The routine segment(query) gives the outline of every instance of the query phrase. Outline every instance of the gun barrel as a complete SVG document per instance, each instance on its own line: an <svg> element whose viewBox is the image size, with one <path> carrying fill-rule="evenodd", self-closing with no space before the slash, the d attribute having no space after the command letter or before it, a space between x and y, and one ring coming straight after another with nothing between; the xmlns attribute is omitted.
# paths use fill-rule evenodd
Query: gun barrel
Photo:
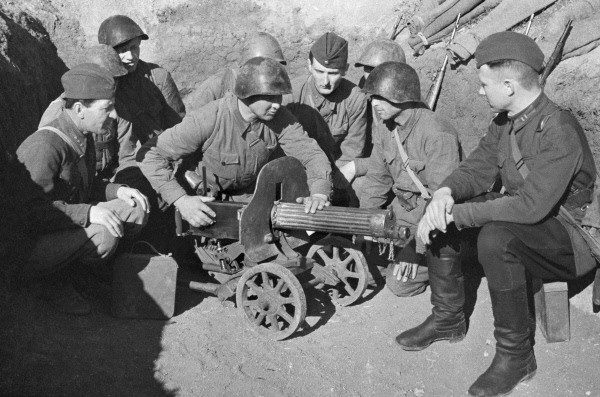
<svg viewBox="0 0 600 397"><path fill-rule="evenodd" d="M402 242L406 241L410 235L409 228L397 226L392 212L387 210L351 208L330 206L313 214L305 212L303 204L287 203L276 203L273 208L271 218L273 228L284 230L308 230L343 234L367 236L375 238L384 238Z"/></svg>

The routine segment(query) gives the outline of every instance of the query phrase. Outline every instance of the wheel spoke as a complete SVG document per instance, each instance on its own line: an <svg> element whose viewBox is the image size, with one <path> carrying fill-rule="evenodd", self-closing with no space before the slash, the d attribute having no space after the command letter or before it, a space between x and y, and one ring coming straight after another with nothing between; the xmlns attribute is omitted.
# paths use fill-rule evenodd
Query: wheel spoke
<svg viewBox="0 0 600 397"><path fill-rule="evenodd" d="M333 249L333 254L332 256L334 260L339 262L340 260L340 253L339 248L334 246Z"/></svg>
<svg viewBox="0 0 600 397"><path fill-rule="evenodd" d="M243 301L243 306L251 308L258 308L258 301L256 300L247 300L247 299Z"/></svg>
<svg viewBox="0 0 600 397"><path fill-rule="evenodd" d="M281 293L283 288L285 284L285 281L283 279L279 279L277 283L277 284L274 289L276 293Z"/></svg>
<svg viewBox="0 0 600 397"><path fill-rule="evenodd" d="M286 311L282 308L280 308L277 312L276 314L283 318L289 325L293 324L294 320L294 318Z"/></svg>
<svg viewBox="0 0 600 397"><path fill-rule="evenodd" d="M355 291L356 290L352 288L348 282L344 280L344 288L346 292L350 295L352 295Z"/></svg>
<svg viewBox="0 0 600 397"><path fill-rule="evenodd" d="M270 315L267 317L271 325L271 330L276 331L280 331L280 327L276 317L276 315Z"/></svg>
<svg viewBox="0 0 600 397"><path fill-rule="evenodd" d="M271 286L270 281L268 275L269 274L265 272L261 272L262 283L262 287L266 290L267 289L271 289Z"/></svg>
<svg viewBox="0 0 600 397"><path fill-rule="evenodd" d="M319 256L320 256L323 261L324 264L328 264L331 260L331 258L325 253L323 249L319 249L317 252Z"/></svg>
<svg viewBox="0 0 600 397"><path fill-rule="evenodd" d="M257 295L264 292L262 287L260 287L252 280L248 280L246 283L247 286L251 288L256 295Z"/></svg>
<svg viewBox="0 0 600 397"><path fill-rule="evenodd" d="M296 298L292 296L293 297L283 298L278 301L281 305L290 304L294 306L296 306Z"/></svg>
<svg viewBox="0 0 600 397"><path fill-rule="evenodd" d="M353 278L360 279L360 274L356 272L348 271L344 271L341 277L344 278Z"/></svg>
<svg viewBox="0 0 600 397"><path fill-rule="evenodd" d="M254 320L255 324L259 326L260 326L264 319L265 319L266 315L266 313L260 313Z"/></svg>
<svg viewBox="0 0 600 397"><path fill-rule="evenodd" d="M355 259L350 255L342 261L340 265L346 268L348 267L348 265Z"/></svg>

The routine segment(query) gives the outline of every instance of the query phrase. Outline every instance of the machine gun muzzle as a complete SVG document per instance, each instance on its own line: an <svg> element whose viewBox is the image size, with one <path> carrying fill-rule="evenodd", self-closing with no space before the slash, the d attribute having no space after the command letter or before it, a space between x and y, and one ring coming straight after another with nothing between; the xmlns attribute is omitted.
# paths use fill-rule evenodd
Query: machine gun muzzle
<svg viewBox="0 0 600 397"><path fill-rule="evenodd" d="M305 206L302 204L279 202L273 206L271 213L271 221L274 229L287 230L307 230L352 235L367 236L376 239L384 239L391 240L403 246L410 237L410 228L398 226L392 210L367 209L339 207L327 207L314 213L305 213Z"/></svg>

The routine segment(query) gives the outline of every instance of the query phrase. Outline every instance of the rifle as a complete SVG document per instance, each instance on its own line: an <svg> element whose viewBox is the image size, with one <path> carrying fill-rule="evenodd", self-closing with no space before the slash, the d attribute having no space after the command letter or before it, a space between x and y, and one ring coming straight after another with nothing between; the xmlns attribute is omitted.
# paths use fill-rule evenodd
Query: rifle
<svg viewBox="0 0 600 397"><path fill-rule="evenodd" d="M441 86L449 59L448 53L446 53L442 66L438 72L428 92L426 102L430 109L434 110L441 88ZM452 44L454 38L458 27L461 14L459 13L457 16L448 46Z"/></svg>
<svg viewBox="0 0 600 397"><path fill-rule="evenodd" d="M569 19L561 36L557 42L553 52L547 61L540 79L540 83L542 87L544 87L547 79L550 74L560 62L562 58L562 52L569 34L573 20Z"/></svg>
<svg viewBox="0 0 600 397"><path fill-rule="evenodd" d="M404 28L399 30L398 29L399 26L403 18L403 17L401 14L397 19L393 27L390 37L390 38L393 42L399 34Z"/></svg>
<svg viewBox="0 0 600 397"><path fill-rule="evenodd" d="M526 28L525 35L527 35L528 36L535 13L532 13L530 17Z"/></svg>

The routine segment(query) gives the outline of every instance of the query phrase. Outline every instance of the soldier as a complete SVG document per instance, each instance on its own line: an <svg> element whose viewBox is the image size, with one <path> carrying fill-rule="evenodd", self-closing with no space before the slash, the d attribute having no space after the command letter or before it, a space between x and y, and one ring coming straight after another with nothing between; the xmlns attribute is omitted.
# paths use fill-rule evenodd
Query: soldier
<svg viewBox="0 0 600 397"><path fill-rule="evenodd" d="M493 112L497 114L477 147L461 165L439 185L419 226L418 236L429 244L429 233L435 229L445 232L451 223L460 228L481 228L477 241L478 257L487 278L492 306L497 351L490 366L468 390L474 396L494 396L508 394L521 382L532 377L537 368L533 347L533 331L530 327L526 281L528 274L545 279L573 279L579 270L592 269L595 263L585 243L571 225L563 222L557 215L561 205L576 211L590 201L596 174L595 163L583 130L571 113L561 109L545 95L539 81L539 73L543 70L544 55L532 38L513 32L503 32L490 35L479 44L475 53L481 87L479 93L485 96ZM454 339L465 331L461 320L442 329L419 326L403 333L396 339L404 346L426 346L435 340ZM485 193L499 175L505 188L506 195L498 194L483 202L463 202L473 197Z"/></svg>
<svg viewBox="0 0 600 397"><path fill-rule="evenodd" d="M287 106L302 124L309 135L316 139L341 172L334 172L335 201L339 204L358 206L358 198L355 190L360 190L357 185L350 186L353 178L346 178L347 174L342 171L345 165L366 155L367 137L367 97L355 84L344 78L347 70L348 44L346 40L331 32L327 32L318 39L311 48L308 61L309 76L298 90L294 89L294 101ZM355 173L359 175L365 174L362 168ZM357 164L367 164L358 160Z"/></svg>
<svg viewBox="0 0 600 397"><path fill-rule="evenodd" d="M173 222L172 214L165 213L167 206L156 195L154 191L137 166L135 159L136 150L149 139L180 122L185 115L185 107L170 73L156 64L146 63L140 59L140 45L142 40L148 40L148 35L130 18L123 15L113 15L102 22L98 31L98 43L109 45L116 50L128 74L118 79L115 105L118 116L119 166L113 181L134 187L143 192L150 200L152 211L147 227L144 231L144 238L149 240L165 249L175 229L163 226Z"/></svg>
<svg viewBox="0 0 600 397"><path fill-rule="evenodd" d="M116 122L112 122L108 127L110 131L106 134L93 134L95 142L96 154L96 171L101 178L110 179L114 174L118 166L118 155L119 143L117 139ZM109 71L115 79L128 73L123 65L119 56L113 48L105 44L101 44L92 47L87 50L86 59L85 63L94 63L103 67ZM41 128L57 118L62 112L64 108L64 92L58 98L52 101L41 117L38 128Z"/></svg>
<svg viewBox="0 0 600 397"><path fill-rule="evenodd" d="M279 147L287 154L297 158L306 166L311 197L298 198L298 202L305 202L307 213L326 207L331 189L330 176L331 169L327 158L315 141L307 136L298 122L281 104L282 96L291 92L291 85L284 66L270 58L256 57L248 61L241 69L235 83L234 94L209 103L186 117L181 123L146 143L138 155L139 166L153 186L166 202L174 205L191 225L198 227L213 224L215 213L203 203L213 198L189 195L173 176L173 162L193 154L200 156L199 171L204 166L212 196L226 196L237 201L246 201L253 192L256 179L261 168L268 162L271 155Z"/></svg>
<svg viewBox="0 0 600 397"><path fill-rule="evenodd" d="M75 262L87 264L107 259L114 253L121 238L130 237L140 231L146 221L149 208L146 197L137 190L126 186L102 181L95 177L96 156L92 134L107 134L107 126L117 116L114 107L115 82L109 71L95 64L76 65L62 76L65 106L60 116L28 137L17 150L17 156L29 172L33 181L40 186L49 200L71 220L70 228L43 235L38 240L29 254L23 276L30 277L50 273ZM87 314L90 310L89 304L69 285L51 301L61 310L73 314Z"/></svg>
<svg viewBox="0 0 600 397"><path fill-rule="evenodd" d="M384 62L373 70L366 80L364 90L368 93L381 121L377 126L372 154L369 160L360 204L361 208L380 208L388 204L390 193L394 198L391 205L398 220L405 226L415 230L425 208L429 192L436 189L444 178L459 165L458 134L449 121L428 109L421 101L420 83L416 71L407 64L396 62ZM390 265L386 282L389 288L398 296L412 296L422 293L426 288L428 279L438 278L447 274L452 280L452 296L444 289L432 287L431 301L446 300L448 306L462 307L465 295L460 293L462 280L461 266L458 256L458 238L457 234L450 236L441 236L426 254L418 251L414 240L397 254ZM418 266L426 261L427 267Z"/></svg>
<svg viewBox="0 0 600 397"><path fill-rule="evenodd" d="M366 80L373 69L381 64L381 63L390 61L406 63L406 59L405 54L401 46L394 41L390 40L376 40L367 45L359 59L355 64L355 67L362 67L364 72L358 84L359 88L363 88Z"/></svg>
<svg viewBox="0 0 600 397"><path fill-rule="evenodd" d="M239 65L242 65L251 58L258 57L272 58L285 66L287 62L284 57L283 52L277 40L270 34L263 32L257 32L250 35L246 40ZM228 94L233 93L235 85L236 78L239 73L239 68L228 68L223 71L213 75L206 79L199 87L200 97L195 100L195 104L202 106L210 102L221 98Z"/></svg>

